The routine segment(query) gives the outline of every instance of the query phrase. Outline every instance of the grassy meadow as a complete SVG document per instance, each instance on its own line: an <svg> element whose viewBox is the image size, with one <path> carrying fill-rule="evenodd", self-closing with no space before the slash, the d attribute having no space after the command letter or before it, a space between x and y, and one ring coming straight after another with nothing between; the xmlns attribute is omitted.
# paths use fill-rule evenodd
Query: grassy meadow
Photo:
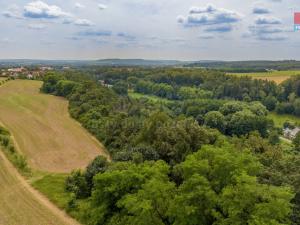
<svg viewBox="0 0 300 225"><path fill-rule="evenodd" d="M286 71L275 71L267 72L249 73L228 73L229 75L240 76L248 76L257 79L267 80L277 82L275 83L279 84L293 76L300 75L300 71L298 70L292 71L294 70L288 70Z"/></svg>
<svg viewBox="0 0 300 225"><path fill-rule="evenodd" d="M172 101L165 98L161 98L153 95L147 95L139 93L133 92L129 92L129 96L135 99L145 98L155 103L159 102L168 103L166 102L170 102Z"/></svg>
<svg viewBox="0 0 300 225"><path fill-rule="evenodd" d="M101 144L94 138L74 120L70 118L68 111L68 103L65 99L49 95L42 94L38 91L43 83L38 81L16 80L4 84L0 89L0 118L3 125L10 131L14 138L18 149L27 157L29 165L33 169L50 172L68 172L78 168L83 168L93 159L100 154L107 155Z"/></svg>
<svg viewBox="0 0 300 225"><path fill-rule="evenodd" d="M300 126L300 118L296 116L290 115L280 115L274 112L270 112L268 116L269 118L273 120L276 127L278 127L282 128L284 123L287 121L293 122L295 124Z"/></svg>
<svg viewBox="0 0 300 225"><path fill-rule="evenodd" d="M64 209L67 205L71 198L71 194L66 192L65 193L65 188L64 186L67 175L63 174L44 174L44 176L42 176L37 179L35 179L31 182L32 186L48 197L50 201L54 203L60 208Z"/></svg>

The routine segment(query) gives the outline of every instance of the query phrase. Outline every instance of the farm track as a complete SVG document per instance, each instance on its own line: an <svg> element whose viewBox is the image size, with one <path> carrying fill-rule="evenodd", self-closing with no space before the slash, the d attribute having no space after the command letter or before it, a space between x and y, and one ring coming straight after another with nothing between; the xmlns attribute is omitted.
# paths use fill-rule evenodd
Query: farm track
<svg viewBox="0 0 300 225"><path fill-rule="evenodd" d="M55 206L37 191L30 186L7 159L0 150L0 219L0 225L79 225L79 223L69 217L62 211Z"/></svg>

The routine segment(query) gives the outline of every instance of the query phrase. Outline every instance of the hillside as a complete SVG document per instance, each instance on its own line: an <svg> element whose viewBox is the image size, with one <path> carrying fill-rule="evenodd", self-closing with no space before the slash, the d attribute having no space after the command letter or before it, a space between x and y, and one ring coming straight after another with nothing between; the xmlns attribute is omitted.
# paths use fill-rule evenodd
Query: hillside
<svg viewBox="0 0 300 225"><path fill-rule="evenodd" d="M30 167L34 169L51 172L69 172L75 169L84 167L99 154L106 155L105 151L100 143L97 141L76 122L70 118L68 111L68 102L61 98L39 93L39 89L43 82L33 81L16 80L9 82L0 88L0 115L1 121L12 134L20 150L27 156Z"/></svg>

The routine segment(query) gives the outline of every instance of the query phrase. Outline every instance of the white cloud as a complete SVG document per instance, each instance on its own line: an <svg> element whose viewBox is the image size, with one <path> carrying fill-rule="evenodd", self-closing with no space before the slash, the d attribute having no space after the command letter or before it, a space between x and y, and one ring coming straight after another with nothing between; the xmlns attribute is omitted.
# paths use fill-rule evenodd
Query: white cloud
<svg viewBox="0 0 300 225"><path fill-rule="evenodd" d="M205 7L194 7L196 6L191 7L189 13L192 14L207 13L211 13L217 11L216 7L213 5L209 4Z"/></svg>
<svg viewBox="0 0 300 225"><path fill-rule="evenodd" d="M71 16L71 14L63 11L61 8L55 5L48 5L48 4L41 1L35 1L27 4L24 8L24 16L30 18L44 18L48 19L55 18L67 17Z"/></svg>
<svg viewBox="0 0 300 225"><path fill-rule="evenodd" d="M213 35L209 35L205 34L203 35L199 35L198 38L201 39L210 40L208 39L213 39L216 37Z"/></svg>
<svg viewBox="0 0 300 225"><path fill-rule="evenodd" d="M98 8L101 10L103 10L107 9L107 6L103 4L98 4Z"/></svg>
<svg viewBox="0 0 300 225"><path fill-rule="evenodd" d="M95 24L89 20L85 19L78 19L74 21L74 24L78 26L92 26Z"/></svg>
<svg viewBox="0 0 300 225"><path fill-rule="evenodd" d="M187 17L182 16L178 16L177 18L177 22L179 23L183 23L185 26L190 27L196 26L211 25L224 24L228 24L235 23L241 20L242 16L238 13L234 11L221 8L216 8L216 7L212 5L208 5L205 7L191 7L191 8Z"/></svg>
<svg viewBox="0 0 300 225"><path fill-rule="evenodd" d="M280 24L283 22L279 19L274 17L258 17L255 21L256 24L259 25L274 24Z"/></svg>
<svg viewBox="0 0 300 225"><path fill-rule="evenodd" d="M81 9L85 8L85 5L82 4L77 2L76 4L75 2L75 6L77 9Z"/></svg>
<svg viewBox="0 0 300 225"><path fill-rule="evenodd" d="M233 25L241 20L243 16L239 13L234 11L222 8L218 8L210 4L206 5L208 6L202 7L194 7L196 6L190 8L189 13L186 17L181 15L177 16L177 23L182 24L185 28L198 27L203 28L202 30L205 32L211 32L224 33L232 31L234 27Z"/></svg>
<svg viewBox="0 0 300 225"><path fill-rule="evenodd" d="M20 19L22 18L19 7L18 6L14 4L14 5L9 6L6 11L3 11L2 14L4 17L11 18L15 18Z"/></svg>
<svg viewBox="0 0 300 225"><path fill-rule="evenodd" d="M256 5L255 7L254 5L253 12L252 10L253 14L269 14L270 12L271 11L267 8L263 6Z"/></svg>
<svg viewBox="0 0 300 225"><path fill-rule="evenodd" d="M44 24L39 23L37 24L29 24L28 27L29 29L38 30L42 30L46 28L46 25Z"/></svg>
<svg viewBox="0 0 300 225"><path fill-rule="evenodd" d="M252 37L258 40L265 41L280 41L285 40L288 38L286 34L286 30L284 29L283 28L282 22L280 19L273 17L267 16L269 17L260 16L254 21L254 25L249 26L247 34L243 35L243 37L250 38Z"/></svg>
<svg viewBox="0 0 300 225"><path fill-rule="evenodd" d="M177 22L182 24L183 23L185 22L185 17L181 15L177 16Z"/></svg>

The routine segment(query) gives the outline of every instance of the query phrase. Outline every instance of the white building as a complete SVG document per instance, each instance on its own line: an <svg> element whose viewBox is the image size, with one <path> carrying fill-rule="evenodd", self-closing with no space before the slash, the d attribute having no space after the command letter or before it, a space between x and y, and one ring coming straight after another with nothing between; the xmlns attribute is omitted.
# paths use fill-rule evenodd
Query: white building
<svg viewBox="0 0 300 225"><path fill-rule="evenodd" d="M285 128L283 131L284 137L290 139L294 139L298 133L299 131L300 133L300 128L298 127L293 128L295 129Z"/></svg>

